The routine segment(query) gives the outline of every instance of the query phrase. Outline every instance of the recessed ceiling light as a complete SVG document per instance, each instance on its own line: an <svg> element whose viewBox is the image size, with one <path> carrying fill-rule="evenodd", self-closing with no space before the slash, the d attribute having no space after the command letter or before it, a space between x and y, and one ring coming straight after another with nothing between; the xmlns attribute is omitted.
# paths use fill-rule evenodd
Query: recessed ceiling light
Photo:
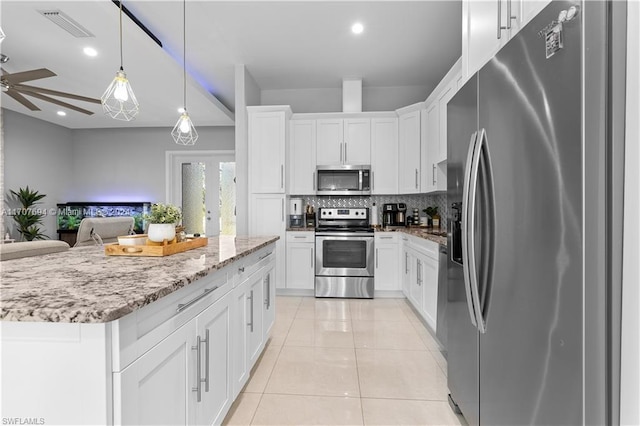
<svg viewBox="0 0 640 426"><path fill-rule="evenodd" d="M60 111L62 110L58 111L57 110L57 115L61 116L65 116L67 115L65 111Z"/></svg>
<svg viewBox="0 0 640 426"><path fill-rule="evenodd" d="M359 22L357 22L352 25L351 30L354 34L360 34L363 32L364 28L363 24Z"/></svg>
<svg viewBox="0 0 640 426"><path fill-rule="evenodd" d="M88 56L93 57L97 56L98 52L94 48L90 47L85 47L83 50L84 53Z"/></svg>

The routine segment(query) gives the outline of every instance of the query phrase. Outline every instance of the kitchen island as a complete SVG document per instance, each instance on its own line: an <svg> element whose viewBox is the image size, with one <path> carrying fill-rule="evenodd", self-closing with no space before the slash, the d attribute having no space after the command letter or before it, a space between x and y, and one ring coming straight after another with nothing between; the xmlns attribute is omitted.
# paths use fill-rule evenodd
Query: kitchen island
<svg viewBox="0 0 640 426"><path fill-rule="evenodd" d="M2 391L0 417L49 424L209 424L221 422L234 399L248 379L251 367L263 350L275 317L275 237L218 237L209 239L208 246L162 258L107 256L101 247L85 247L54 254L2 262L0 327L2 343L1 354Z"/></svg>

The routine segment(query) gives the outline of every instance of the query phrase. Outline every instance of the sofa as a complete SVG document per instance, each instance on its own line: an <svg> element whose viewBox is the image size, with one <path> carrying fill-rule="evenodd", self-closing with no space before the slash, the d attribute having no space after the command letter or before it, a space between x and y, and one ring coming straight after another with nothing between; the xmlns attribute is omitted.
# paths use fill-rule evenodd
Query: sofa
<svg viewBox="0 0 640 426"><path fill-rule="evenodd" d="M70 246L65 241L51 240L38 240L34 241L18 242L4 244L0 244L0 261L4 261L26 257L44 255L69 250Z"/></svg>

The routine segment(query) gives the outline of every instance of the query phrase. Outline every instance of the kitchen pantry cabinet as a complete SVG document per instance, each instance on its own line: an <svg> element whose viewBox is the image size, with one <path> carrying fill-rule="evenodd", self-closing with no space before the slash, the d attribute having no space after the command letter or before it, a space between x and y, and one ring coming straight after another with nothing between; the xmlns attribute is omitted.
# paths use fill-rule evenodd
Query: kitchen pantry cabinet
<svg viewBox="0 0 640 426"><path fill-rule="evenodd" d="M388 118L371 118L371 157L372 191L372 195L381 195L398 194L398 183L399 175L398 168L399 164L398 157L398 117L390 117Z"/></svg>
<svg viewBox="0 0 640 426"><path fill-rule="evenodd" d="M375 257L375 291L401 291L400 260L400 242L399 233L395 232L376 232L374 237Z"/></svg>
<svg viewBox="0 0 640 426"><path fill-rule="evenodd" d="M462 5L463 21L462 45L463 74L468 77L477 71L528 22L548 4L551 0L464 0Z"/></svg>
<svg viewBox="0 0 640 426"><path fill-rule="evenodd" d="M316 120L290 120L290 151L288 173L289 182L288 187L288 193L294 195L310 195L315 194L316 152Z"/></svg>
<svg viewBox="0 0 640 426"><path fill-rule="evenodd" d="M318 119L316 123L316 130L317 134L316 143L316 163L323 166L330 165L371 165L371 118L328 118L326 119Z"/></svg>
<svg viewBox="0 0 640 426"><path fill-rule="evenodd" d="M285 180L286 148L289 129L288 120L292 111L287 107L248 107L249 114L248 125L248 167L250 193L285 193Z"/></svg>
<svg viewBox="0 0 640 426"><path fill-rule="evenodd" d="M286 219L285 198L285 194L255 194L250 197L249 208L249 235L278 235L280 238L276 243L276 259L277 264L274 284L276 288L284 288L285 282L285 255Z"/></svg>
<svg viewBox="0 0 640 426"><path fill-rule="evenodd" d="M421 114L420 110L424 108L424 103L419 103L408 107L398 110L399 118L399 139L398 143L399 147L399 194L407 194L420 193L420 177L421 159L420 155L421 137Z"/></svg>
<svg viewBox="0 0 640 426"><path fill-rule="evenodd" d="M302 231L292 231L287 233L287 244L286 250L287 256L287 264L286 285L287 289L310 290L314 290L315 276L315 236L314 232Z"/></svg>

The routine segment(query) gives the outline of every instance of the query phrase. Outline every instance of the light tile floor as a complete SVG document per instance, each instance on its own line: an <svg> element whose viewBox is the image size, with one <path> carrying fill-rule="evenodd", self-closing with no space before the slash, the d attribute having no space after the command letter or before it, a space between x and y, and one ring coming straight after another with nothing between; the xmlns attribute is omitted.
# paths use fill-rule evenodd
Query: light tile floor
<svg viewBox="0 0 640 426"><path fill-rule="evenodd" d="M310 297L279 297L276 301L276 320L269 343L252 372L251 378L231 409L223 424L234 425L466 425L464 419L452 412L447 401L446 361L439 350L438 344L404 299L317 299Z"/></svg>

